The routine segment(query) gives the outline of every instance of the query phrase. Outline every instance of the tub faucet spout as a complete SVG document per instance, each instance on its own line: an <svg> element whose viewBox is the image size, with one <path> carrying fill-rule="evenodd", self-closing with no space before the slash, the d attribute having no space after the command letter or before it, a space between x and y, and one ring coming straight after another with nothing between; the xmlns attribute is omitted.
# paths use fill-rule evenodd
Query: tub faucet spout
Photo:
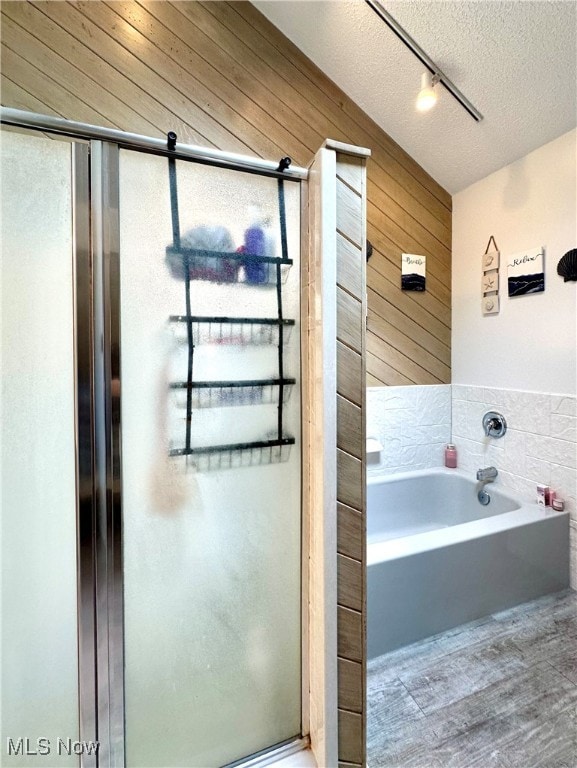
<svg viewBox="0 0 577 768"><path fill-rule="evenodd" d="M485 482L491 482L498 476L498 470L494 466L478 469L476 477L478 481Z"/></svg>

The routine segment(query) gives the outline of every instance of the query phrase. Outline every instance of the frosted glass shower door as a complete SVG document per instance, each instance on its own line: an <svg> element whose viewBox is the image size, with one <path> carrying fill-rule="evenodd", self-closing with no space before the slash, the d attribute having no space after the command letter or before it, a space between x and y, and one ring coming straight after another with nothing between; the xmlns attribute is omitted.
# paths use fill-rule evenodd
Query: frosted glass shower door
<svg viewBox="0 0 577 768"><path fill-rule="evenodd" d="M120 275L123 553L124 573L126 752L128 766L220 766L301 735L301 481L300 476L299 183L284 182L288 253L294 264L282 273L283 348L280 362L277 283L274 263L202 255L185 265L166 252L174 242L167 158L120 151ZM277 179L177 160L179 225L182 243L191 249L241 254L244 246L281 257L282 249ZM186 446L188 333L184 269L190 274L190 324L194 350L190 455L177 455ZM262 443L268 447L238 449L238 445ZM281 428L286 444L273 445ZM287 386L278 387L280 365ZM279 422L279 398L282 402L282 426Z"/></svg>
<svg viewBox="0 0 577 768"><path fill-rule="evenodd" d="M68 739L79 740L78 693L74 341L71 144L3 130L1 148L2 201L1 278L1 413L2 435L1 470L2 557L2 737L1 765L58 766L78 765L78 755L67 753Z"/></svg>

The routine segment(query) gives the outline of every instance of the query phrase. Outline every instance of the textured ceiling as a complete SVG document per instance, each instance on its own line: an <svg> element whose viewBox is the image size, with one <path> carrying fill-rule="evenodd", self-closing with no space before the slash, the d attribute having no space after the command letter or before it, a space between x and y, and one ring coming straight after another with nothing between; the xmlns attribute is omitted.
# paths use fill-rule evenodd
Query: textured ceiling
<svg viewBox="0 0 577 768"><path fill-rule="evenodd" d="M382 5L389 11L484 116L484 120L477 124L442 86L438 104L428 113L417 113L414 104L424 67L363 0L254 0L254 5L292 41L446 189L453 194L577 126L577 0L516 0L512 2L497 0L382 0Z"/></svg>

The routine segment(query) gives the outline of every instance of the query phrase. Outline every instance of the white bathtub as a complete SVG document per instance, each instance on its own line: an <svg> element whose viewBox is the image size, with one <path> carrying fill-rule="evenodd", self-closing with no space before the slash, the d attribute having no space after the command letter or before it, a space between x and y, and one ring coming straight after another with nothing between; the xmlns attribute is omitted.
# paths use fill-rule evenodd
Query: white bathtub
<svg viewBox="0 0 577 768"><path fill-rule="evenodd" d="M531 503L520 502L499 487L499 480L486 486L492 500L485 507L476 499L480 485L473 476L458 470L440 468L369 479L367 491L367 545L368 657L372 658L390 650L514 605L567 587L569 583L569 516Z"/></svg>

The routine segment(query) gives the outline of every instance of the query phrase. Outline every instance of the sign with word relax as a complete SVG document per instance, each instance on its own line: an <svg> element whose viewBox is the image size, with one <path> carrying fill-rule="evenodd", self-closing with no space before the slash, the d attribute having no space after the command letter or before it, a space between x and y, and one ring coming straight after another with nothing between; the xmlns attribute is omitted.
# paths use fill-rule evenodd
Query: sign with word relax
<svg viewBox="0 0 577 768"><path fill-rule="evenodd" d="M536 248L511 255L507 258L508 278L508 292L510 297L541 292L545 291L544 268L544 248Z"/></svg>
<svg viewBox="0 0 577 768"><path fill-rule="evenodd" d="M425 291L426 283L426 257L422 255L408 254L402 254L401 286L402 290L411 291Z"/></svg>

